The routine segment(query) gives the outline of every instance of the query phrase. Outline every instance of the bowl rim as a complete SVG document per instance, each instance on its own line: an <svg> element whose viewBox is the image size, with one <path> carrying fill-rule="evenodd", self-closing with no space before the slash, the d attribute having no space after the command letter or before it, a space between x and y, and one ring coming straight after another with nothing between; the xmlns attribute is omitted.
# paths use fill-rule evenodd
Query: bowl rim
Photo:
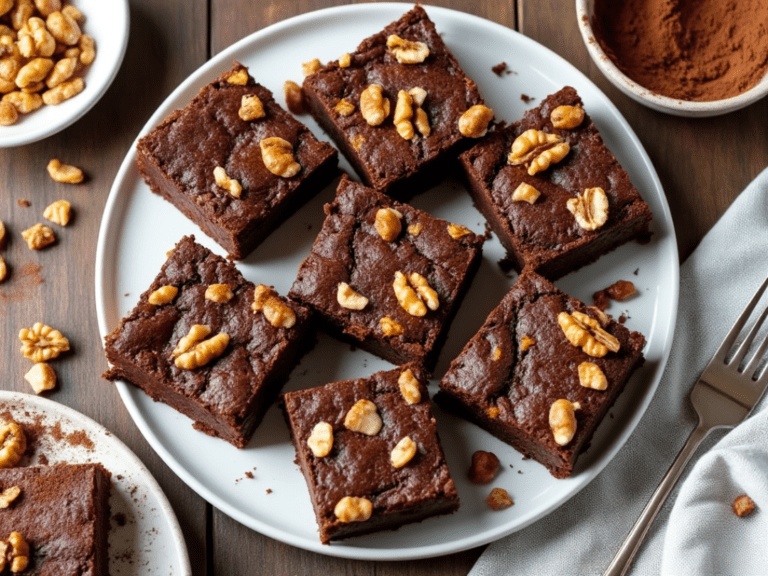
<svg viewBox="0 0 768 576"><path fill-rule="evenodd" d="M594 7L594 0L575 0L578 25L584 42L591 58L601 72L621 91L635 100L658 111L681 116L712 116L728 113L745 107L768 95L768 71L758 83L747 91L729 98L704 102L683 100L660 95L639 84L624 74L603 50L596 38L591 25L591 19Z"/></svg>

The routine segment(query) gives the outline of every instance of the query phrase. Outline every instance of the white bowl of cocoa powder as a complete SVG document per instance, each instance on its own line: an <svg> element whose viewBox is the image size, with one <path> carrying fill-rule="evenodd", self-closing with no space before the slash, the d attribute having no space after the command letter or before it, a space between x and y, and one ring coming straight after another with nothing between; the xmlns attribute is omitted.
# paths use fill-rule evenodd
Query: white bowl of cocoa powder
<svg viewBox="0 0 768 576"><path fill-rule="evenodd" d="M736 3L716 0L576 0L578 23L587 48L595 64L616 87L635 100L653 109L678 116L701 117L720 115L748 106L768 94L768 2L764 0L740 0Z"/></svg>

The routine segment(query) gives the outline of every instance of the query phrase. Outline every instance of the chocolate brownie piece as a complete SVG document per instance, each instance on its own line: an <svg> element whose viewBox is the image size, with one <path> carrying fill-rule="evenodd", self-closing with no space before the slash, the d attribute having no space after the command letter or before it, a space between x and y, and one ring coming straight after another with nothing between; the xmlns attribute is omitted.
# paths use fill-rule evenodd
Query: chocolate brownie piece
<svg viewBox="0 0 768 576"><path fill-rule="evenodd" d="M194 420L195 428L213 436L221 437L237 447L244 447L266 410L277 395L304 346L310 311L303 306L281 297L261 284L257 287L245 280L231 262L212 253L189 236L178 243L148 290L142 294L137 305L105 340L106 357L113 366L104 376L110 380L124 379L139 387L155 400L164 402ZM205 328L189 343L187 354L182 354L182 339L199 330L196 326ZM254 311L255 294L268 301L261 311ZM197 343L203 341L214 351L209 358Z"/></svg>
<svg viewBox="0 0 768 576"><path fill-rule="evenodd" d="M110 474L100 464L60 464L52 466L43 466L0 469L0 489L19 487L20 493L0 515L0 540L7 541L11 531L19 532L30 547L29 565L22 573L38 576L108 576L108 549Z"/></svg>
<svg viewBox="0 0 768 576"><path fill-rule="evenodd" d="M364 40L350 56L348 67L335 61L306 77L303 86L306 108L332 138L366 185L383 192L407 195L436 183L459 152L475 141L459 133L458 120L469 108L483 102L475 82L468 78L446 46L422 6L417 6L378 33ZM408 141L399 134L393 122L399 91L408 91L417 87L424 89L427 95L421 107L426 114L431 131L426 137L416 129L414 137ZM372 83L381 86L383 96L389 100L390 112L381 124L372 127L362 116L360 103L361 95ZM401 64L387 46L388 37L395 35L406 40L425 43L430 53L422 63Z"/></svg>
<svg viewBox="0 0 768 576"><path fill-rule="evenodd" d="M595 429L623 389L631 374L643 361L644 336L637 332L632 332L599 311L565 294L544 278L528 270L523 274L454 361L442 380L436 400L447 408L458 412L512 446L522 453L539 461L558 479L570 476L579 453L586 448ZM598 335L599 341L615 339L618 351L608 350L602 358L591 355L569 341L561 323L571 321L560 317L562 312L579 320L579 314L587 314L586 329L593 337L596 331L593 323L609 335ZM575 412L576 424L575 436L563 446L556 441L549 421L552 404L560 398L580 405ZM585 370L585 382L599 382L599 377L594 368L580 367L584 362L594 364L605 377L608 386L603 390L586 387L581 383L580 371ZM571 327L571 337L584 336ZM586 346L593 355L597 351Z"/></svg>
<svg viewBox="0 0 768 576"><path fill-rule="evenodd" d="M327 217L309 255L302 264L288 295L313 308L332 334L347 340L395 364L417 361L428 367L432 367L456 310L479 264L484 239L465 228L451 224L343 177L333 203L324 207ZM401 305L394 286L398 278L408 286L422 315L414 315ZM414 291L414 273L421 276L436 293L437 305L433 310ZM338 302L342 282L368 300L360 310ZM394 235L385 239L377 229L377 219L382 220L380 213L384 214L395 228Z"/></svg>
<svg viewBox="0 0 768 576"><path fill-rule="evenodd" d="M276 103L270 91L255 82L247 73L247 68L236 62L231 69L203 88L185 108L176 111L139 141L137 147L137 161L139 170L152 191L169 201L236 259L243 259L274 229L307 200L324 187L337 173L337 151L327 143L318 141L310 131ZM289 143L300 170L290 178L272 174L263 161L260 141L272 137L280 137ZM263 106L264 117L244 121L239 114L244 96L257 96ZM227 177L238 181L242 189L238 198L217 184L213 171L218 167L223 168Z"/></svg>
<svg viewBox="0 0 768 576"><path fill-rule="evenodd" d="M477 145L460 156L474 202L484 215L506 249L513 265L519 270L528 266L550 279L555 279L594 260L629 240L647 238L652 213L613 154L608 150L588 113L574 128L554 128L551 113L560 106L584 107L575 89L567 87L545 99L540 106L528 111L519 122L490 133ZM527 130L537 130L560 137L571 148L564 159L533 175L529 173L530 161L517 165L508 164L508 160L514 141ZM601 187L608 200L608 220L594 231L582 227L568 208L568 201L581 194L584 189ZM513 200L513 194L522 183L532 186L541 194L534 203Z"/></svg>
<svg viewBox="0 0 768 576"><path fill-rule="evenodd" d="M284 410L296 450L297 460L306 479L323 543L386 529L392 529L436 515L454 512L459 506L459 499L442 451L425 384L427 374L413 363L394 370L378 372L369 377L332 383L318 387L283 394ZM357 510L361 516L344 516ZM358 410L362 410L363 418L354 417ZM369 413L359 407L368 405ZM348 497L366 501L344 500Z"/></svg>

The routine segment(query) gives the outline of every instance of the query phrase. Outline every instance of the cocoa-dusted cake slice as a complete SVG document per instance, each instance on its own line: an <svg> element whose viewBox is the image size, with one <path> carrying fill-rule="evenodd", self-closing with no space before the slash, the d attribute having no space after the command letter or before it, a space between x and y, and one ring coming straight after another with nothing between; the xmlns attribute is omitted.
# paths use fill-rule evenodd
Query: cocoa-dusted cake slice
<svg viewBox="0 0 768 576"><path fill-rule="evenodd" d="M177 244L149 289L142 294L137 305L105 339L106 356L113 367L104 375L109 380L124 379L139 387L155 400L164 402L194 420L194 427L210 435L220 437L238 447L244 447L269 406L276 397L304 347L310 312L304 306L277 295L271 288L246 281L232 263L194 242L194 236L187 236Z"/></svg>
<svg viewBox="0 0 768 576"><path fill-rule="evenodd" d="M255 82L244 66L236 62L231 69L203 88L185 108L176 111L139 141L137 146L139 170L152 191L169 201L236 259L243 259L279 224L328 183L337 173L337 151L327 143L320 141L301 123L277 104L270 91ZM276 163L278 173L272 173L263 157L262 141L276 137L283 139L292 159L284 164ZM222 168L222 175L237 182L232 189L221 177L217 183L214 170ZM298 163L290 171L284 171L294 162ZM257 115L260 105L264 115Z"/></svg>
<svg viewBox="0 0 768 576"><path fill-rule="evenodd" d="M388 371L378 372L369 377L332 383L315 388L285 393L283 406L296 450L297 461L305 477L320 531L320 538L323 543L386 529L392 529L436 515L454 512L459 506L459 498L445 460L438 436L426 387L426 373L413 363Z"/></svg>
<svg viewBox="0 0 768 576"><path fill-rule="evenodd" d="M647 239L652 213L611 151L605 145L591 118L584 111L582 102L575 89L567 87L545 99L540 106L526 112L522 120L488 134L480 143L460 156L474 202L484 215L506 249L510 260L519 271L528 266L550 279L555 279L594 260L631 239ZM569 208L586 189L601 188L604 194L592 192L587 213L580 221ZM526 145L522 136L531 130L543 132L542 140L531 146ZM536 166L531 166L542 153L551 157ZM513 145L520 136L519 154L513 154ZM562 160L556 160L565 149L566 144L568 149ZM548 161L550 166L537 171Z"/></svg>
<svg viewBox="0 0 768 576"><path fill-rule="evenodd" d="M310 113L333 139L365 184L380 191L402 195L410 195L439 181L460 150L475 141L459 132L459 119L470 107L483 103L476 84L464 73L456 59L446 46L424 9L418 5L378 33L364 40L355 51L307 76L302 84L305 102ZM427 94L419 108L426 113L429 130L426 136L415 124L417 111L409 121L414 136L407 140L398 131L394 123L400 91L408 92L415 88L422 88ZM389 112L380 124L372 125L362 116L361 95L371 84L382 87L381 95L388 101ZM396 56L397 46L387 46L391 36L410 42L420 42L426 46L428 54L422 62L418 55L413 63L400 62Z"/></svg>
<svg viewBox="0 0 768 576"><path fill-rule="evenodd" d="M458 412L512 446L523 454L539 461L558 479L570 476L578 456L587 446L596 428L621 392L634 370L642 364L645 339L639 332L632 332L597 309L565 294L547 280L528 270L522 273L516 283L453 362L441 382L437 401L447 408ZM555 409L565 426L551 425L550 416L553 404L561 400ZM575 418L575 434L569 440L568 433L573 432L567 411L570 402Z"/></svg>
<svg viewBox="0 0 768 576"><path fill-rule="evenodd" d="M316 310L328 331L395 364L417 361L429 368L433 365L452 319L480 262L483 239L465 228L437 218L352 181L345 176L340 182L334 202L325 206L326 219L309 255L302 264L288 295Z"/></svg>
<svg viewBox="0 0 768 576"><path fill-rule="evenodd" d="M47 576L108 576L109 553L108 552L110 473L99 464L59 464L51 466L41 466L0 469L0 487L4 490L16 487L20 492L7 508L0 510L0 540L8 542L11 532L18 532L28 545L30 552L28 566L20 574Z"/></svg>

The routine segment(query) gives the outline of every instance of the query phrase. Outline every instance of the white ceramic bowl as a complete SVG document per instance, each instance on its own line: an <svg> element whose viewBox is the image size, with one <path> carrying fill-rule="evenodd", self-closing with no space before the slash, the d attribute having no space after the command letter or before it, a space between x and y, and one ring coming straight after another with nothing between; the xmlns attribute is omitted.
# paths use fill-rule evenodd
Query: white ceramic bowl
<svg viewBox="0 0 768 576"><path fill-rule="evenodd" d="M84 14L85 21L81 26L84 31L95 39L96 57L92 64L83 71L82 76L85 82L85 88L81 93L56 106L45 106L26 115L19 115L18 121L10 126L0 126L0 148L19 146L40 140L56 133L71 125L89 111L105 93L117 74L125 54L129 33L129 11L128 0L68 0L67 4L72 4Z"/></svg>
<svg viewBox="0 0 768 576"><path fill-rule="evenodd" d="M721 115L743 108L768 95L768 74L753 88L737 96L716 101L700 102L682 100L666 97L650 91L632 80L619 70L605 53L594 35L591 23L594 7L594 0L576 0L577 21L586 46L592 59L605 76L619 89L634 100L655 110L673 115L691 117L703 117Z"/></svg>

